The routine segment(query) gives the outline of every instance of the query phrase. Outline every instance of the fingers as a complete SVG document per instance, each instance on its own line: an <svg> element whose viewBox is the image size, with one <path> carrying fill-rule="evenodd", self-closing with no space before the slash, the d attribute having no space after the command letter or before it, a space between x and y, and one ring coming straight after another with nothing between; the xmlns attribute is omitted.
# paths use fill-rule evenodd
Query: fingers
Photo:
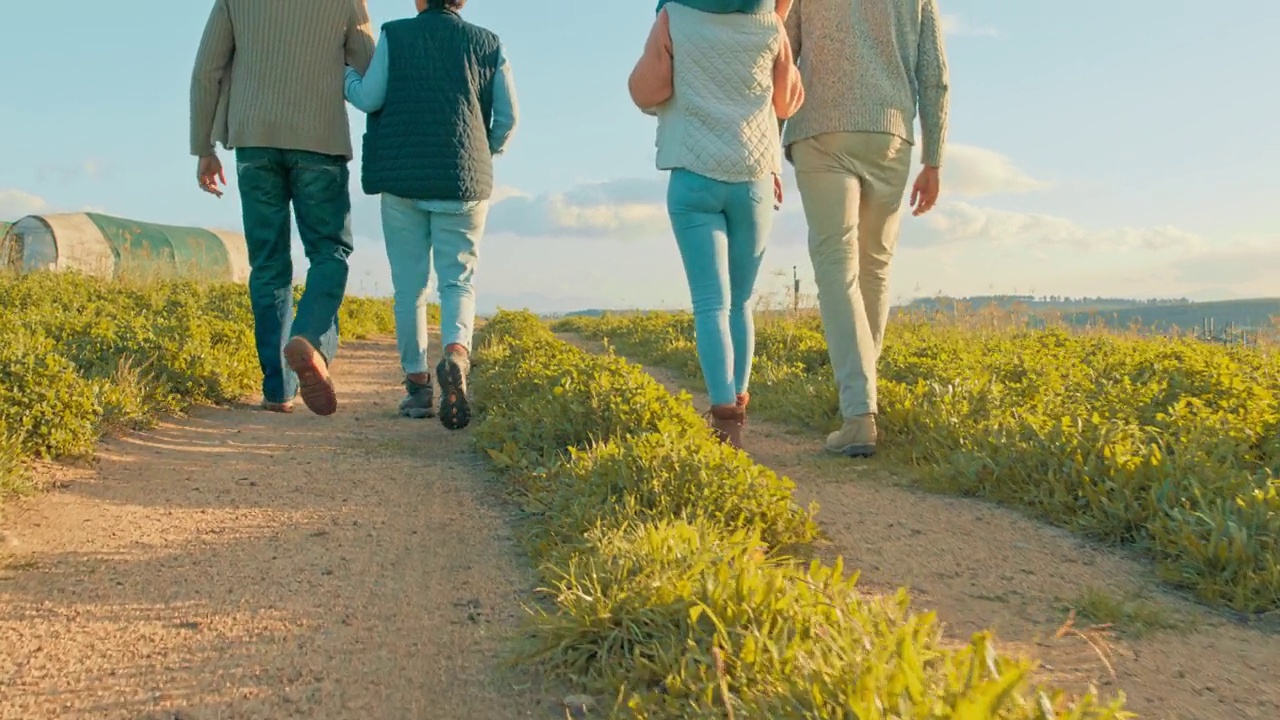
<svg viewBox="0 0 1280 720"><path fill-rule="evenodd" d="M933 186L921 191L917 191L914 195L919 194L919 205L912 204L916 207L913 213L914 216L920 216L930 211L936 204L939 193L937 186Z"/></svg>
<svg viewBox="0 0 1280 720"><path fill-rule="evenodd" d="M219 198L223 197L223 193L219 188L214 175L202 175L198 177L198 186L206 193L211 194ZM223 183L225 186L225 179Z"/></svg>

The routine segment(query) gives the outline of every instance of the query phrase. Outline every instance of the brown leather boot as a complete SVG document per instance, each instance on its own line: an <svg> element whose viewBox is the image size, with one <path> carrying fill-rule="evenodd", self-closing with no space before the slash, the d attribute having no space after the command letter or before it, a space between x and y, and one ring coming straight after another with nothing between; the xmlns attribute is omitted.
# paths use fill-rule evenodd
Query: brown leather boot
<svg viewBox="0 0 1280 720"><path fill-rule="evenodd" d="M740 449L742 448L741 435L745 420L745 409L740 405L727 405L715 406L710 409L711 425L720 440Z"/></svg>

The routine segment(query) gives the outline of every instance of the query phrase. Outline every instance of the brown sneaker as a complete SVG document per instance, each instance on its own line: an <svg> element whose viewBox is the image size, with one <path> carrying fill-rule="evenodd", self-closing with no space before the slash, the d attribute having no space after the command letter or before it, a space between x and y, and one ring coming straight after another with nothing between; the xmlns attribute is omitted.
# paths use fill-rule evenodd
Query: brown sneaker
<svg viewBox="0 0 1280 720"><path fill-rule="evenodd" d="M299 379L299 392L305 405L317 415L326 416L334 414L337 409L336 392L328 371L326 361L310 342L299 336L294 336L284 348L285 359Z"/></svg>
<svg viewBox="0 0 1280 720"><path fill-rule="evenodd" d="M866 414L845 420L841 429L828 435L826 442L826 449L831 452L857 458L869 458L875 454L878 435L874 415Z"/></svg>
<svg viewBox="0 0 1280 720"><path fill-rule="evenodd" d="M750 402L750 392L745 392L736 396L736 406L740 408L745 412Z"/></svg>
<svg viewBox="0 0 1280 720"><path fill-rule="evenodd" d="M721 441L729 444L736 448L742 449L742 429L745 423L745 410L736 404L712 407L709 413L711 425L717 436Z"/></svg>
<svg viewBox="0 0 1280 720"><path fill-rule="evenodd" d="M293 412L294 407L292 402L286 402L280 403L263 401L260 406L262 410L270 412L289 414Z"/></svg>

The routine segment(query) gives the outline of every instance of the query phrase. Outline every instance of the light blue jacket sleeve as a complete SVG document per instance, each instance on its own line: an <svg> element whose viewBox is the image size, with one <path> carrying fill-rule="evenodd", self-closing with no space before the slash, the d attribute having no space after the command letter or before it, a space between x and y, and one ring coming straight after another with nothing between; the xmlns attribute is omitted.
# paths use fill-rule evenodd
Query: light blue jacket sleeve
<svg viewBox="0 0 1280 720"><path fill-rule="evenodd" d="M496 156L502 153L513 134L518 123L518 104L511 69L504 50L499 50L499 68L495 80L491 125L488 136L491 153Z"/></svg>
<svg viewBox="0 0 1280 720"><path fill-rule="evenodd" d="M382 108L385 102L387 89L389 66L389 59L386 34L382 32L379 39L367 73L362 77L354 68L347 66L345 72L345 97L356 108L366 113L376 112Z"/></svg>

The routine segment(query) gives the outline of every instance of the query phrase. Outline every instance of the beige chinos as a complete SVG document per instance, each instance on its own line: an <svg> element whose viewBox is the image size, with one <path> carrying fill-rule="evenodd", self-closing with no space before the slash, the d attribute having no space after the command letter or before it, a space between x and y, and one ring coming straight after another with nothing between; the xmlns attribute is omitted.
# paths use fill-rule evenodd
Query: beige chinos
<svg viewBox="0 0 1280 720"><path fill-rule="evenodd" d="M911 164L911 144L896 135L873 132L839 132L822 134L796 142L789 148L809 229L808 248L814 271L823 326L839 394L840 411L845 420L877 412L876 365L882 349L890 305L888 287L890 264L898 241L902 207Z"/></svg>

